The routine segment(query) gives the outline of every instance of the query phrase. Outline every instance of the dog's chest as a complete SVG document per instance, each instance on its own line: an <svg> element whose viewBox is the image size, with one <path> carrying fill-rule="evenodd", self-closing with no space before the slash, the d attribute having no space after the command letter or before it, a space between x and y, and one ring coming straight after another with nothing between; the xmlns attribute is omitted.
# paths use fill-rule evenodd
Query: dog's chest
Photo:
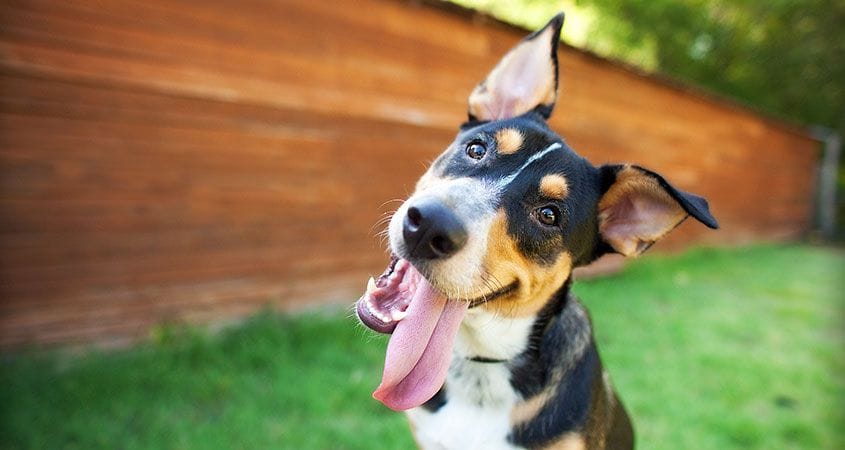
<svg viewBox="0 0 845 450"><path fill-rule="evenodd" d="M524 350L533 319L501 321L486 313L469 314L454 345L454 354L445 385L446 403L434 413L420 407L409 411L408 416L413 425L415 438L422 449L513 449L518 448L509 443L507 438L512 426L510 414L520 397L511 385L511 373L505 364L470 361L467 357L478 356L497 359L510 359Z"/></svg>
<svg viewBox="0 0 845 450"><path fill-rule="evenodd" d="M446 384L446 403L437 412L430 412L420 407L408 412L408 416L413 425L415 438L422 449L512 449L517 448L508 443L507 436L511 428L510 413L519 398L509 383L509 371L501 364L483 364L467 361L463 364L452 364Z"/></svg>

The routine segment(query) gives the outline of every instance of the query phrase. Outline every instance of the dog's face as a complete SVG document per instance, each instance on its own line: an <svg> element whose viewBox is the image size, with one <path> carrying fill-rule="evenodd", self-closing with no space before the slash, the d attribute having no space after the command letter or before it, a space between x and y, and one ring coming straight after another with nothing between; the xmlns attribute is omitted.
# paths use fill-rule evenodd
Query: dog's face
<svg viewBox="0 0 845 450"><path fill-rule="evenodd" d="M606 252L638 255L690 215L709 226L717 227L703 198L677 190L655 173L633 165L608 165L597 168L569 148L546 124L557 99L557 46L563 16L558 16L542 29L525 39L506 55L469 97L469 119L452 142L418 181L415 192L395 211L388 230L392 261L378 281L371 279L356 308L362 323L376 331L394 333L389 345L382 384L374 395L395 410L419 405L440 389L449 361L452 341L468 308L489 309L502 319L534 316L563 285L574 267L588 263Z"/></svg>
<svg viewBox="0 0 845 450"><path fill-rule="evenodd" d="M432 285L449 298L470 302L470 307L490 308L505 316L526 316L535 314L552 293L562 285L575 265L591 261L597 240L597 205L601 194L600 171L567 147L560 137L550 130L540 114L532 112L514 118L467 125L443 154L439 156L419 181L415 192L395 213L389 227L391 251L398 257L408 261L427 278Z"/></svg>

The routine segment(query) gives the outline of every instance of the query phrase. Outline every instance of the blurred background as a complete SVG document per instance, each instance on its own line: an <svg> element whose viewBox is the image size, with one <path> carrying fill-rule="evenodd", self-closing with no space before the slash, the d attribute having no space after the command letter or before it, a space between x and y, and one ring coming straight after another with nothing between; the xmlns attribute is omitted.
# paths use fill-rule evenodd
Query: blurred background
<svg viewBox="0 0 845 450"><path fill-rule="evenodd" d="M451 141L466 115L466 96L510 47L561 9L567 14L560 51L561 93L550 125L592 163L633 162L662 173L679 188L706 196L722 227L718 232L687 222L635 264L598 266L577 289L592 311L603 356L633 417L641 448L845 448L845 274L842 135L845 131L845 3L838 1L613 0L505 1L364 0L353 2L266 0L192 2L169 0L10 0L0 6L0 448L406 448L413 445L403 419L369 398L379 378L385 341L359 328L349 310L370 275L381 273L388 261L377 225L409 194L428 163Z"/></svg>

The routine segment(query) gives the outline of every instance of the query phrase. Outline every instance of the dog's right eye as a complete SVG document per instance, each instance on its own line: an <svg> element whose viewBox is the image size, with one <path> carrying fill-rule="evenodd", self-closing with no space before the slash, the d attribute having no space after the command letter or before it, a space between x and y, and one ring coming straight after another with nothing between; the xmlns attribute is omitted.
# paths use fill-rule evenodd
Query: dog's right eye
<svg viewBox="0 0 845 450"><path fill-rule="evenodd" d="M483 158L486 154L487 150L486 146L482 143L478 142L472 142L466 146L466 152L469 157L473 159L479 160Z"/></svg>
<svg viewBox="0 0 845 450"><path fill-rule="evenodd" d="M549 205L537 209L534 214L538 221L547 226L556 226L558 222L558 211L556 207Z"/></svg>

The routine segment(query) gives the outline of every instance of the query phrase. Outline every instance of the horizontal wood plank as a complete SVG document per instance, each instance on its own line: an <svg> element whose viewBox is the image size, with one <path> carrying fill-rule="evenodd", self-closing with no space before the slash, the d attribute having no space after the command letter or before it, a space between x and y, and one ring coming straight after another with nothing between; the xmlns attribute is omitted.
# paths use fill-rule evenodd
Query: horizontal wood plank
<svg viewBox="0 0 845 450"><path fill-rule="evenodd" d="M0 6L0 346L132 342L161 322L209 323L243 317L265 306L288 309L321 302L352 303L368 276L379 273L387 261L380 232L388 215L411 190L428 163L448 145L465 116L466 95L503 54L526 33L479 16L474 19L424 1L364 0L353 6L304 0L182 1L9 0ZM631 161L661 172L679 188L707 196L723 228L717 233L687 222L654 249L668 251L695 245L726 245L753 241L793 239L809 230L819 145L807 136L737 106L690 92L565 46L560 49L561 97L550 123L575 149L595 163Z"/></svg>

